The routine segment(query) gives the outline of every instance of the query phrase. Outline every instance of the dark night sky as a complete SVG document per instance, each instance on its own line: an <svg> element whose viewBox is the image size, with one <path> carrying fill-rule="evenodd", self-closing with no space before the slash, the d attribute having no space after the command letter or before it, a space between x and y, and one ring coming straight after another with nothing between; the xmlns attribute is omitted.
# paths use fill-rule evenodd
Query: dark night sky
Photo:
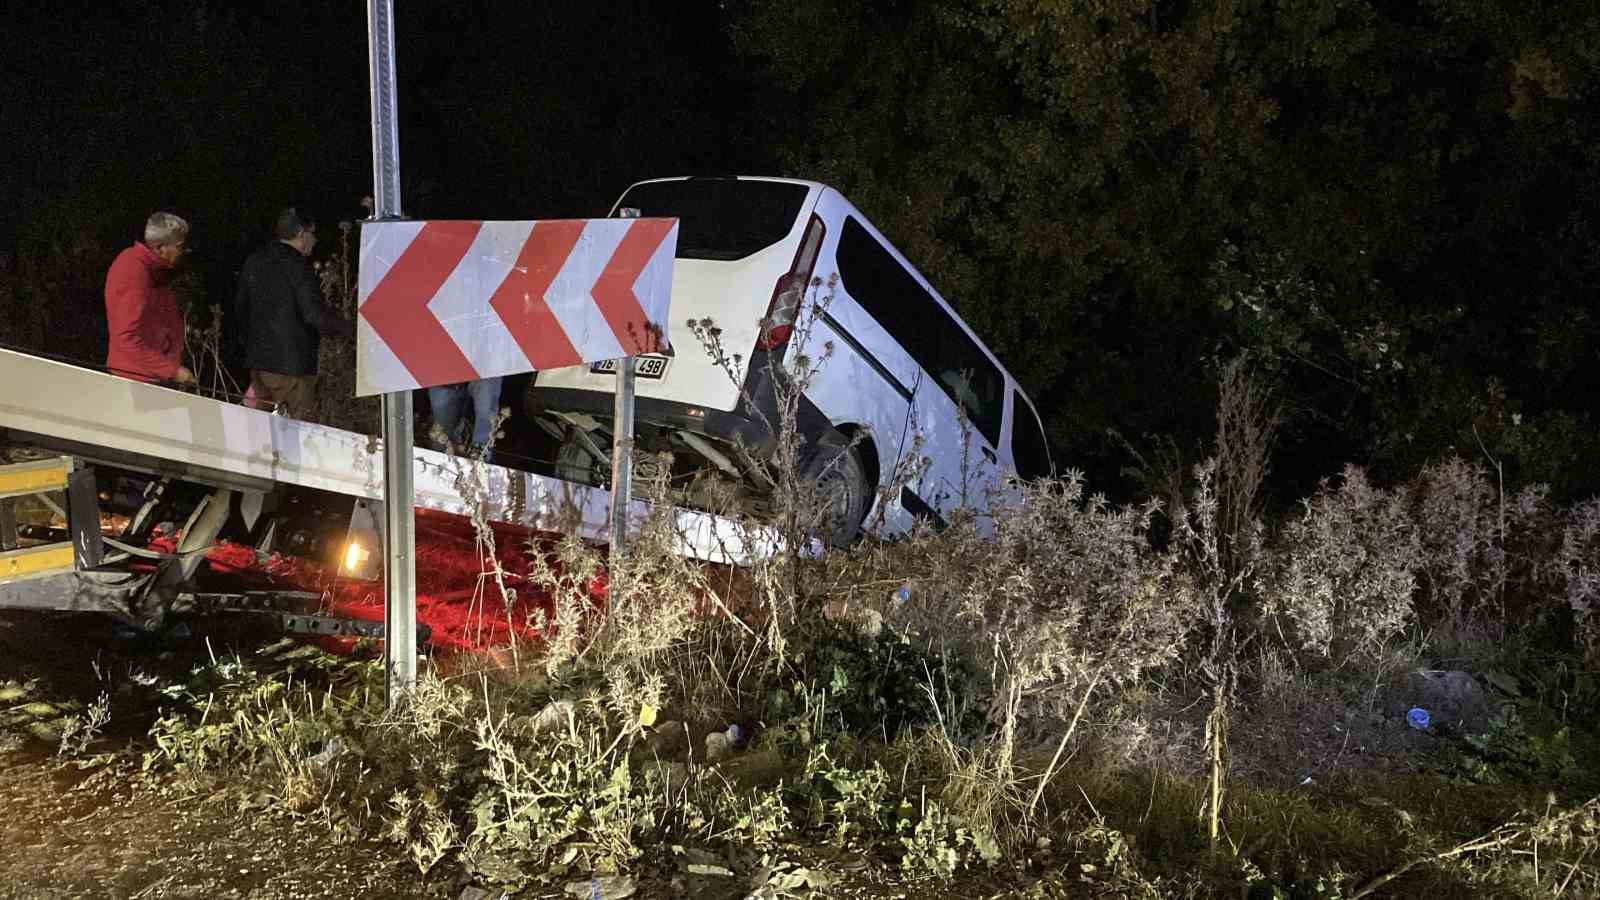
<svg viewBox="0 0 1600 900"><path fill-rule="evenodd" d="M365 3L358 2L28 4L8 12L0 99L7 137L0 151L0 194L10 198L0 223L0 245L90 226L108 239L131 237L150 208L169 206L194 220L197 246L217 256L236 256L261 235L273 210L292 202L312 207L326 220L359 215L358 199L371 188ZM738 78L714 1L678 3L617 2L578 7L540 3L398 3L396 38L400 87L402 190L407 215L524 218L594 214L637 178L683 171L726 171L763 166L753 91Z"/></svg>

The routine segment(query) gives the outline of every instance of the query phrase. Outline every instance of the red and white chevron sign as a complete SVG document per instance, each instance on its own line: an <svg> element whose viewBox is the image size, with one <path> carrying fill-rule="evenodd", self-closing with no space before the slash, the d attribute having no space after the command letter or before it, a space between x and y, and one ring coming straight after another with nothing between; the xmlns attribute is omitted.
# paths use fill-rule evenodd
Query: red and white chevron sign
<svg viewBox="0 0 1600 900"><path fill-rule="evenodd" d="M452 220L369 222L362 225L359 278L357 397L568 366L664 350L679 220L668 218L527 221L474 221Z"/></svg>

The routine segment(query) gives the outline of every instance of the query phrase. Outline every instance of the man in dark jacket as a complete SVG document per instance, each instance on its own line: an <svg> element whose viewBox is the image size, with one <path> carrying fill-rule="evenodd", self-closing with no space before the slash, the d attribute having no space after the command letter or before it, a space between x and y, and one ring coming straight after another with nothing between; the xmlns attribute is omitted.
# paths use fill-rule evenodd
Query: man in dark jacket
<svg viewBox="0 0 1600 900"><path fill-rule="evenodd" d="M292 418L311 421L315 407L315 385L321 336L332 335L354 336L354 327L323 303L319 282L308 259L316 243L314 225L291 208L281 212L274 227L274 241L251 255L241 270L235 313L244 328L245 364L251 371L251 390L257 402L269 403Z"/></svg>

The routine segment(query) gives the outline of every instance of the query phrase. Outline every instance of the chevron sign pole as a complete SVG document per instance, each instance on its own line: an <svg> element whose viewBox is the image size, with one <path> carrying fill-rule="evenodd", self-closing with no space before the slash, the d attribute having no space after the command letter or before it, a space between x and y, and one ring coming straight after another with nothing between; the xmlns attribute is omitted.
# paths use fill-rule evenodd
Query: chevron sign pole
<svg viewBox="0 0 1600 900"><path fill-rule="evenodd" d="M603 361L665 350L672 272L678 233L678 219L637 218L533 221L380 221L363 224L360 248L357 395L364 396Z"/></svg>
<svg viewBox="0 0 1600 900"><path fill-rule="evenodd" d="M382 399L384 458L385 686L386 704L393 710L404 704L415 687L417 666L416 639L413 434L411 394L407 391L385 394ZM368 37L374 184L374 218L380 220L401 217L396 76L394 49L393 0L368 0Z"/></svg>

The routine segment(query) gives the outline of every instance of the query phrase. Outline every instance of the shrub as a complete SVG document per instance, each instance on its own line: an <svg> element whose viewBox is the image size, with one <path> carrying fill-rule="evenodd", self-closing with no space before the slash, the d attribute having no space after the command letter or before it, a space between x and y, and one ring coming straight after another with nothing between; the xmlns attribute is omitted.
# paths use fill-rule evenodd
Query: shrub
<svg viewBox="0 0 1600 900"><path fill-rule="evenodd" d="M1275 548L1273 564L1262 585L1263 609L1292 647L1342 663L1352 657L1375 658L1387 642L1399 634L1413 618L1414 571L1421 564L1421 546L1409 513L1406 492L1373 487L1360 467L1347 466L1337 488L1325 480L1314 497L1304 502L1304 514L1286 525Z"/></svg>
<svg viewBox="0 0 1600 900"><path fill-rule="evenodd" d="M1156 506L1116 509L1101 495L1086 497L1083 477L1074 471L1058 482L1023 487L1021 503L996 518L994 537L974 552L954 554L974 566L965 576L928 587L935 597L944 592L955 604L946 641L953 646L964 645L970 658L995 657L1001 661L994 693L1002 706L1012 694L1024 699L1020 711L1069 718L1085 694L1099 684L1128 685L1153 668L1176 659L1194 622L1194 594L1177 571L1172 556L1153 550L1147 535ZM978 541L974 530L950 539Z"/></svg>
<svg viewBox="0 0 1600 900"><path fill-rule="evenodd" d="M1600 498L1593 498L1574 506L1570 511L1562 534L1560 546L1555 555L1555 568L1563 589L1562 596L1574 615L1577 638L1583 645L1591 663L1600 663Z"/></svg>
<svg viewBox="0 0 1600 900"><path fill-rule="evenodd" d="M1490 478L1487 470L1452 457L1423 469L1413 483L1413 509L1419 537L1421 605L1419 611L1430 623L1449 626L1459 634L1475 627L1491 627L1501 634L1508 623L1508 601L1532 598L1538 591L1539 560L1548 557L1547 536L1551 528L1546 486L1531 484L1509 498Z"/></svg>

